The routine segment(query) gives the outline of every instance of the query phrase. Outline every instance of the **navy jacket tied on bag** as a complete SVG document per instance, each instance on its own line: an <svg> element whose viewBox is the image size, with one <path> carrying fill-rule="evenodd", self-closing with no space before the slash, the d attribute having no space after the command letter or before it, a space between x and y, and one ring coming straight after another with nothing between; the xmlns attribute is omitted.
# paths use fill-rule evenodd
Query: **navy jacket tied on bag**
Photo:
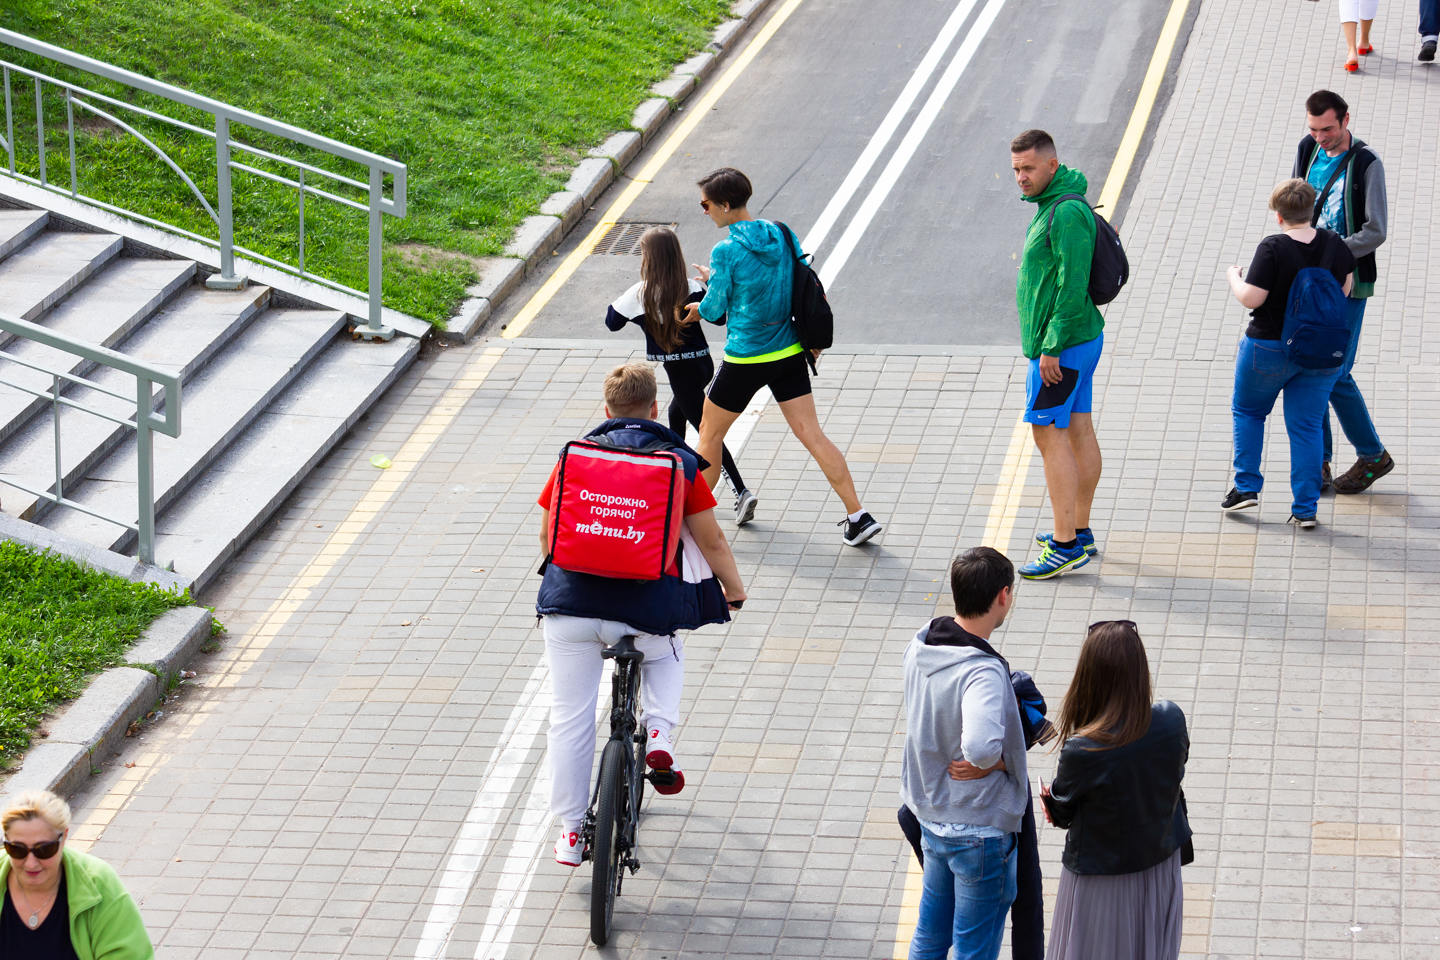
<svg viewBox="0 0 1440 960"><path fill-rule="evenodd" d="M554 614L597 618L625 623L641 633L663 635L729 621L728 610L718 580L713 576L700 583L688 583L678 576L663 576L657 580L625 580L567 571L552 563L545 564L536 606L538 615ZM688 488L707 464L679 435L655 421L635 418L611 418L587 433L585 439L601 439L620 446L635 448L652 447L658 440L664 449L675 451L681 459Z"/></svg>

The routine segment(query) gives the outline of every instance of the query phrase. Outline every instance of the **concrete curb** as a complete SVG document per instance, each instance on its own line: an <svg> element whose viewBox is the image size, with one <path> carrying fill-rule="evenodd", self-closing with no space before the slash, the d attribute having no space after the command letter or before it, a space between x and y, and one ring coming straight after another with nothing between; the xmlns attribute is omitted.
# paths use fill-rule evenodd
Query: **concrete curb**
<svg viewBox="0 0 1440 960"><path fill-rule="evenodd" d="M96 767L119 748L131 723L144 717L164 695L168 679L179 670L211 635L211 617L208 610L194 606L172 609L157 619L128 653L125 665L111 668L96 676L78 698L65 706L48 726L50 736L38 742L27 752L21 766L0 785L0 796L8 797L27 789L48 789L65 796L80 789Z"/></svg>
<svg viewBox="0 0 1440 960"><path fill-rule="evenodd" d="M732 18L715 27L708 47L675 68L670 77L651 86L654 97L639 104L632 117L630 130L617 132L591 151L576 167L565 187L545 200L538 215L529 217L518 227L503 257L489 258L480 265L480 280L466 291L470 296L447 322L447 329L437 335L443 340L456 344L471 341L486 325L497 308L519 285L520 281L549 260L553 252L612 182L635 161L642 149L656 137L684 101L714 72L721 55L734 47L770 4L772 0L737 0L732 5Z"/></svg>

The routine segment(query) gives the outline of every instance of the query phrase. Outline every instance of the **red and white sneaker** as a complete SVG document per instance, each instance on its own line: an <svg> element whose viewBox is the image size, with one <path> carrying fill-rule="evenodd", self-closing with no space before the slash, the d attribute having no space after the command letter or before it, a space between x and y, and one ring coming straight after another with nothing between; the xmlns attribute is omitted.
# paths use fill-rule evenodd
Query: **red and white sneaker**
<svg viewBox="0 0 1440 960"><path fill-rule="evenodd" d="M685 782L683 772L675 766L673 742L667 733L658 728L650 728L645 762L652 772L649 777L652 786L658 794L673 795L683 790Z"/></svg>
<svg viewBox="0 0 1440 960"><path fill-rule="evenodd" d="M567 831L562 828L560 835L556 842L554 850L556 862L564 866L575 867L581 864L583 857L583 845L579 831Z"/></svg>

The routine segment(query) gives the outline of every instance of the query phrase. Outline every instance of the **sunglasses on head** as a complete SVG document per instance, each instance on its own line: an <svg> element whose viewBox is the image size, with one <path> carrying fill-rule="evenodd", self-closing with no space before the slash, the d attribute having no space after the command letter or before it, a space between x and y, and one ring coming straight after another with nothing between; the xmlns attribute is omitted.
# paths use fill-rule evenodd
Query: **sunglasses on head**
<svg viewBox="0 0 1440 960"><path fill-rule="evenodd" d="M1134 621L1125 619L1119 620L1106 620L1098 621L1089 625L1087 632L1095 630L1097 627L1112 623L1124 626L1127 626L1138 633L1138 627Z"/></svg>
<svg viewBox="0 0 1440 960"><path fill-rule="evenodd" d="M40 860L46 860L52 858L60 851L61 840L57 838L30 846L19 842L5 841L3 845L6 853L15 861L23 861L32 853Z"/></svg>

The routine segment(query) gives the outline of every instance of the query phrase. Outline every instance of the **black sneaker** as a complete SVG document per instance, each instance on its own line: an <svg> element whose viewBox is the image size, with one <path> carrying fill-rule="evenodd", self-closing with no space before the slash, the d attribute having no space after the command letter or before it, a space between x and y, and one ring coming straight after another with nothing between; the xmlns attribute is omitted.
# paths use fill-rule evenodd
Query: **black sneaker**
<svg viewBox="0 0 1440 960"><path fill-rule="evenodd" d="M867 512L863 512L858 521L851 521L847 518L838 522L837 526L843 527L843 538L846 545L857 546L869 540L881 532L884 527Z"/></svg>
<svg viewBox="0 0 1440 960"><path fill-rule="evenodd" d="M1315 516L1302 517L1291 514L1287 522L1297 526L1302 529L1310 529L1316 527L1317 521Z"/></svg>
<svg viewBox="0 0 1440 960"><path fill-rule="evenodd" d="M1422 42L1417 59L1421 62L1433 62L1435 58L1437 47L1437 41L1434 39L1427 39Z"/></svg>
<svg viewBox="0 0 1440 960"><path fill-rule="evenodd" d="M1251 492L1243 492L1233 487L1222 501L1221 506L1222 510L1229 512L1258 506L1258 494Z"/></svg>

